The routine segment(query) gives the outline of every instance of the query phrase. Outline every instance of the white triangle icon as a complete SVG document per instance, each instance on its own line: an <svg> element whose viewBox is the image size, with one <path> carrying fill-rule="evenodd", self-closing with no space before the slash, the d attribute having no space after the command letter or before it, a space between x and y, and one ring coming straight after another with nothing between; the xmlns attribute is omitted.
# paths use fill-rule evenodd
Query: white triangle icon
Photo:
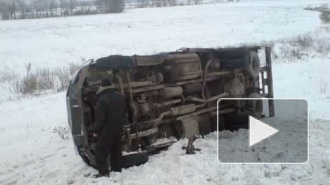
<svg viewBox="0 0 330 185"><path fill-rule="evenodd" d="M251 116L249 116L249 146L252 146L257 143L277 133L278 131L278 130L258 120Z"/></svg>

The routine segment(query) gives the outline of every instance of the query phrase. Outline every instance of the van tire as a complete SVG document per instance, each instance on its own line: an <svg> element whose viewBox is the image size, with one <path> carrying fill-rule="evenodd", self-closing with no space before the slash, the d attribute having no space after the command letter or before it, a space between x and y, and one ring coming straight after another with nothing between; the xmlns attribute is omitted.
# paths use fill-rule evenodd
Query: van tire
<svg viewBox="0 0 330 185"><path fill-rule="evenodd" d="M257 52L251 51L250 54L250 58L248 62L249 62L246 68L245 69L245 73L251 78L257 78L259 76L260 70L260 60L258 55Z"/></svg>

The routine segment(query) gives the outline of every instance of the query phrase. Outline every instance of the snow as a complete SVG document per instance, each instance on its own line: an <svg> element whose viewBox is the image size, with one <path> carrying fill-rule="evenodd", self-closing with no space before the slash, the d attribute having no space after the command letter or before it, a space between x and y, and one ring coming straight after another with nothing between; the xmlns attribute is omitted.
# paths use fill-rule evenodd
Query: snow
<svg viewBox="0 0 330 185"><path fill-rule="evenodd" d="M85 165L75 152L72 139L68 131L65 100L65 92L54 93L18 99L11 93L10 84L6 82L0 86L0 184L153 184L309 184L329 184L330 176L330 153L329 146L330 116L328 112L330 105L330 90L328 70L330 66L329 56L312 51L310 55L294 61L281 57L274 59L273 72L275 98L305 98L309 99L310 131L310 159L307 165L225 165L217 162L217 134L213 133L196 141L195 146L203 150L195 155L185 155L181 147L187 144L187 140L181 140L172 145L168 150L150 157L149 162L142 166L126 169L121 173L112 173L110 178L93 179L91 175L97 171ZM31 20L0 21L0 51L1 61L0 72L6 69L13 70L19 77L25 74L25 64L31 63L32 67L55 68L72 62L77 63L90 58L97 58L116 53L125 54L150 54L178 49L182 47L214 47L283 40L323 28L318 17L318 12L302 10L310 4L321 4L327 2L322 0L314 1L291 1L280 0L276 1L244 1L240 2L164 8L131 9L122 14L85 16ZM249 131L243 129L233 133L223 132L220 141L231 139L239 143Z"/></svg>
<svg viewBox="0 0 330 185"><path fill-rule="evenodd" d="M276 64L273 69L274 73L274 83L275 97L280 98L306 98L309 102L309 111L310 119L313 120L317 119L330 120L330 116L327 110L330 106L330 100L329 87L326 87L327 91L323 93L320 92L322 85L327 84L330 80L327 70L330 64L329 62L329 58L317 58L315 59L310 59L310 61L303 61L298 63L282 64Z"/></svg>
<svg viewBox="0 0 330 185"><path fill-rule="evenodd" d="M25 72L24 64L30 63L34 66L50 68L69 63L94 58L94 59L117 53L130 55L137 54L152 54L160 52L174 51L182 47L215 47L245 43L257 42L265 40L275 40L280 38L292 36L314 30L319 25L318 12L307 12L303 10L311 1L285 1L264 1L210 4L205 5L162 8L133 9L121 14L98 15L31 20L4 21L0 22L0 56L2 56L2 67Z"/></svg>

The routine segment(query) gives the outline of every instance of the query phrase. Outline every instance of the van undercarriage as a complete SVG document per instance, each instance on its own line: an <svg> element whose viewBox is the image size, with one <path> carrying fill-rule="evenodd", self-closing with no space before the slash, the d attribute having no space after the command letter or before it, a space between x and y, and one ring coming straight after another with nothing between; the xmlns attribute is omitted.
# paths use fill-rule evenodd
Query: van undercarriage
<svg viewBox="0 0 330 185"><path fill-rule="evenodd" d="M128 123L124 127L122 134L123 152L127 157L125 167L131 166L128 161L132 160L139 164L135 159L129 159L130 154L152 153L163 148L167 147L177 140L184 137L188 138L198 135L205 135L213 131L230 129L230 123L226 120L226 116L248 112L257 117L262 116L262 106L256 99L252 105L243 101L228 102L217 105L217 101L222 98L273 98L271 62L271 48L242 47L240 48L221 48L217 49L187 48L174 52L145 56L126 56L114 55L91 61L81 68L70 84L67 95L68 116L75 144L84 161L93 166L96 164L94 159L96 140L93 136L90 129L95 120L95 110L98 90L102 79L110 79L113 83L112 87L125 96L128 109ZM265 52L265 62L263 67L258 54L261 50ZM269 108L270 116L274 115L274 106L272 100L269 100Z"/></svg>

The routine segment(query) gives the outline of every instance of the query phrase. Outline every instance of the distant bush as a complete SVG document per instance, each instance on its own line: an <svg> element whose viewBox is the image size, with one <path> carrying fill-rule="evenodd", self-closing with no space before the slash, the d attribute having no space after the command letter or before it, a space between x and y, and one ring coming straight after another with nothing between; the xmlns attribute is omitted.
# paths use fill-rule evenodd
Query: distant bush
<svg viewBox="0 0 330 185"><path fill-rule="evenodd" d="M98 11L96 10L92 10L89 8L85 9L78 10L74 12L73 11L73 15L91 15L98 14Z"/></svg>
<svg viewBox="0 0 330 185"><path fill-rule="evenodd" d="M301 48L309 48L313 46L315 42L315 38L313 38L310 34L306 34L306 35L299 36L288 41L292 46L297 46Z"/></svg>
<svg viewBox="0 0 330 185"><path fill-rule="evenodd" d="M18 80L13 84L15 93L20 93L24 95L27 94L33 94L38 93L49 90L61 91L67 88L69 84L70 80L70 76L77 70L79 66L75 64L70 64L67 66L62 68L48 69L50 68L32 70L32 65L29 63L26 67L26 74L23 78L23 79Z"/></svg>
<svg viewBox="0 0 330 185"><path fill-rule="evenodd" d="M328 4L321 4L323 5L315 6L309 6L305 8L305 10L320 11L330 10L329 9Z"/></svg>
<svg viewBox="0 0 330 185"><path fill-rule="evenodd" d="M300 36L284 41L282 41L282 43L286 43L293 47L290 48L298 49L300 52L304 51L307 53L309 53L311 51L316 51L317 53L324 54L328 54L330 50L330 37L326 35L328 35L330 31L330 30L324 29L323 28L323 32L314 34L311 33Z"/></svg>
<svg viewBox="0 0 330 185"><path fill-rule="evenodd" d="M179 2L176 0L140 0L138 4L134 7L138 8L153 7L163 7L178 6L182 6L187 4L190 5L193 3L197 4L201 4L202 0L187 0L187 2Z"/></svg>
<svg viewBox="0 0 330 185"><path fill-rule="evenodd" d="M324 23L330 23L330 11L321 11L320 18Z"/></svg>
<svg viewBox="0 0 330 185"><path fill-rule="evenodd" d="M301 49L296 48L291 46L284 46L286 45L279 47L279 54L278 54L281 58L285 58L291 60L297 59L301 59L307 54L303 52L302 53Z"/></svg>

